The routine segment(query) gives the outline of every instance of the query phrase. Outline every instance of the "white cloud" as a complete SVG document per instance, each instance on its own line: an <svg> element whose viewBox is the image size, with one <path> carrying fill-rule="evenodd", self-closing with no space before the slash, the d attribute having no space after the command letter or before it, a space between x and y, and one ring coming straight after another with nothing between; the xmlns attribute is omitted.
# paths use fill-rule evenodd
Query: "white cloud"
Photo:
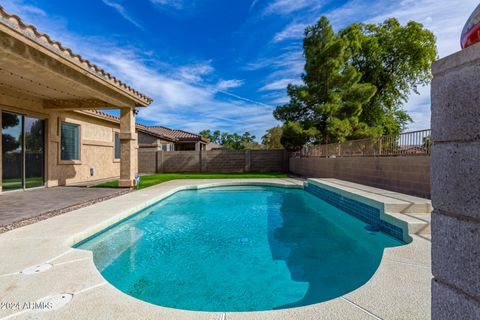
<svg viewBox="0 0 480 320"><path fill-rule="evenodd" d="M300 83L300 81L297 77L296 79L283 79L277 80L264 86L259 89L259 91L267 91L284 90L286 93L286 89L289 83L290 85L291 83L296 84Z"/></svg>
<svg viewBox="0 0 480 320"><path fill-rule="evenodd" d="M96 57L107 70L112 70L121 79L126 81L135 88L154 98L154 102L150 107L140 109L139 121L145 120L152 121L158 124L196 132L207 128L241 132L247 130L257 135L262 134L268 128L274 125L275 121L272 116L273 107L226 91L222 88L231 88L240 86L242 82L238 80L221 80L214 84L207 84L201 79L194 83L179 76L178 69L171 65L169 70L157 69L149 65L135 52L119 50L113 53Z"/></svg>
<svg viewBox="0 0 480 320"><path fill-rule="evenodd" d="M30 20L30 16L43 17L47 17L47 13L45 11L38 7L31 5L27 4L22 0L3 0L1 4L7 11L11 11L9 13L17 14L18 13L22 13L23 19L27 19Z"/></svg>
<svg viewBox="0 0 480 320"><path fill-rule="evenodd" d="M197 82L201 82L204 76L211 74L214 70L215 69L211 66L211 62L207 62L205 63L192 65L190 66L179 67L178 70L179 73L182 78L188 81L196 83Z"/></svg>
<svg viewBox="0 0 480 320"><path fill-rule="evenodd" d="M272 14L287 15L297 11L305 9L312 10L318 10L321 6L323 1L317 0L274 0L267 6L264 13L267 14Z"/></svg>
<svg viewBox="0 0 480 320"><path fill-rule="evenodd" d="M255 7L259 1L260 0L253 0L251 3L249 10L250 11L252 11Z"/></svg>
<svg viewBox="0 0 480 320"><path fill-rule="evenodd" d="M109 0L102 0L103 3L108 6L116 10L124 19L128 21L134 25L138 28L143 29L143 27L134 19L130 16L125 8L120 4L116 2Z"/></svg>
<svg viewBox="0 0 480 320"><path fill-rule="evenodd" d="M230 80L221 80L217 83L216 88L219 90L227 90L229 89L241 87L244 83L243 80L232 79Z"/></svg>
<svg viewBox="0 0 480 320"><path fill-rule="evenodd" d="M152 3L158 5L171 7L179 10L184 8L185 3L181 0L150 0Z"/></svg>
<svg viewBox="0 0 480 320"><path fill-rule="evenodd" d="M281 31L276 34L275 35L273 39L274 42L279 42L292 39L300 39L303 37L305 29L307 25L308 24L302 23L292 23L285 28Z"/></svg>

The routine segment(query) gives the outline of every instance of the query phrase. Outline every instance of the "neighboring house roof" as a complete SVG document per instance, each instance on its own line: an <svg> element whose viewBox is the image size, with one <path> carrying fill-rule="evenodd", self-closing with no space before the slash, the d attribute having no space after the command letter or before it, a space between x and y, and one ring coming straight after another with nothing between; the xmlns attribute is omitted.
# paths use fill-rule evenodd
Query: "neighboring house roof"
<svg viewBox="0 0 480 320"><path fill-rule="evenodd" d="M154 100L149 97L139 92L97 66L86 59L75 53L70 49L65 47L60 43L51 39L47 34L38 31L35 26L24 23L18 16L7 13L0 5L0 23L15 31L24 38L31 40L61 58L66 59L70 62L73 63L89 73L107 82L131 96L132 96L142 102L140 105L147 106Z"/></svg>
<svg viewBox="0 0 480 320"><path fill-rule="evenodd" d="M192 142L201 141L207 143L209 142L209 140L200 136L200 135L181 130L176 130L172 129L162 126L147 126L148 130L151 132L171 137L181 142Z"/></svg>
<svg viewBox="0 0 480 320"><path fill-rule="evenodd" d="M205 143L209 143L209 140L197 134L192 133L182 130L176 130L172 129L162 126L147 126L136 122L136 129L144 133L160 138L168 140L175 142L195 142L200 141ZM119 117L109 114L99 110L88 110L86 111L78 111L81 113L92 115L102 119L112 121L118 123L120 121Z"/></svg>

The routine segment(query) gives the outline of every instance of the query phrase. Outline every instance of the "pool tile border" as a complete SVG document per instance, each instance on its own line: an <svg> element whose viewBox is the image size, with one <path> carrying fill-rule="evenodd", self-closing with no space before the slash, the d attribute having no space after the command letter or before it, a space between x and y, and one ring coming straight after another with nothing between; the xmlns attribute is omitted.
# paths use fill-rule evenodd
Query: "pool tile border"
<svg viewBox="0 0 480 320"><path fill-rule="evenodd" d="M379 228L383 232L388 234L401 241L405 242L403 229L393 224L381 219L381 214L380 209L376 208L335 192L326 189L312 183L306 183L305 190L332 205L366 223Z"/></svg>

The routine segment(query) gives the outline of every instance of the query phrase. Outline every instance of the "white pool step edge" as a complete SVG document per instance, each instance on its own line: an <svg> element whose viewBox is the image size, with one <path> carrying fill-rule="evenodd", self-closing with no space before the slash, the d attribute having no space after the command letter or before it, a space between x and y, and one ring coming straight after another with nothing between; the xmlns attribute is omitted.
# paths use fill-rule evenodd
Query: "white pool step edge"
<svg viewBox="0 0 480 320"><path fill-rule="evenodd" d="M408 242L410 235L431 235L430 222L430 216L433 209L430 200L406 195L399 193L361 185L345 181L334 179L307 179L304 185L312 184L338 194L376 208L380 210L381 219L399 227L404 230L404 241Z"/></svg>

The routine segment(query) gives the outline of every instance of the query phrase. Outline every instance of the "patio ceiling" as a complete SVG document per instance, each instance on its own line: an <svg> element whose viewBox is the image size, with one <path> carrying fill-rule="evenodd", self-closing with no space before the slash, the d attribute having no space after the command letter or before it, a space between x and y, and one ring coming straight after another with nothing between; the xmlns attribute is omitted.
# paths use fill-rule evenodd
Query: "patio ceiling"
<svg viewBox="0 0 480 320"><path fill-rule="evenodd" d="M33 26L24 24L19 17L6 13L0 5L0 94L23 99L41 100L44 109L69 110L104 109L143 107L151 103L152 99L135 90L88 61L77 55L57 42L50 39L48 35L40 33Z"/></svg>

